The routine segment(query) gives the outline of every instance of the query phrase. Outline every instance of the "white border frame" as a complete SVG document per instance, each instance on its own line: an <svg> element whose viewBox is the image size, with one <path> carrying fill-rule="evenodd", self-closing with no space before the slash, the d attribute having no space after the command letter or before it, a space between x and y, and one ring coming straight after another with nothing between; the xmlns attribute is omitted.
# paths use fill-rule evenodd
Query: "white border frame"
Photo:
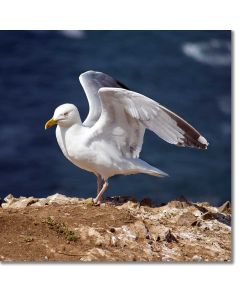
<svg viewBox="0 0 240 300"><path fill-rule="evenodd" d="M166 297L172 299L176 297L186 299L236 299L239 268L239 237L237 233L239 226L238 208L239 196L239 186L236 182L239 159L236 155L240 153L238 128L240 120L239 101L237 101L239 88L236 83L233 95L235 99L233 107L234 125L234 156L232 160L234 165L233 178L235 188L233 193L234 199L234 263L228 264L119 264L0 264L1 299L68 299L75 298L90 299L94 298L115 299L152 299ZM149 0L142 3L138 1L123 0L116 2L103 0L95 1L74 1L68 0L64 6L62 1L12 1L1 2L0 21L0 29L132 29L222 29L235 30L239 27L237 1L205 1L185 1L157 1ZM239 62L238 57L239 49L238 32L234 31L234 50L235 54L232 81L238 82L235 78L239 69Z"/></svg>

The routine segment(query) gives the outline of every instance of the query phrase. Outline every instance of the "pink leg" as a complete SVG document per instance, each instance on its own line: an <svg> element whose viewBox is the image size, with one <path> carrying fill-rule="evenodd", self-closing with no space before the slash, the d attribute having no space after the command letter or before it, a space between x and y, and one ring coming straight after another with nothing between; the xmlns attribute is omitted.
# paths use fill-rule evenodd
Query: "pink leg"
<svg viewBox="0 0 240 300"><path fill-rule="evenodd" d="M108 183L109 182L105 181L102 188L95 199L94 200L94 204L96 205L100 205L102 200L102 196L105 191L106 191L108 187Z"/></svg>
<svg viewBox="0 0 240 300"><path fill-rule="evenodd" d="M98 174L96 174L97 178L97 196L99 194L101 190L103 185L103 181L102 177Z"/></svg>

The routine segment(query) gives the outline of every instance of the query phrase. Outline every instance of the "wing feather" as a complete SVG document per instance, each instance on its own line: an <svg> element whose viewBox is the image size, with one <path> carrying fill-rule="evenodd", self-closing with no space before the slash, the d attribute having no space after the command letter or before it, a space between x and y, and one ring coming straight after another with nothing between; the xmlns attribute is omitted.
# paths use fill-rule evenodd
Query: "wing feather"
<svg viewBox="0 0 240 300"><path fill-rule="evenodd" d="M110 114L109 108L116 110L122 109L125 113L131 117L131 122L138 122L135 126L144 127L141 131L142 135L138 137L139 142L135 148L138 148L138 155L141 150L142 142L145 129L146 128L152 131L167 142L179 146L193 147L201 149L206 149L208 145L207 140L194 128L187 122L180 117L157 102L153 100L135 92L119 88L100 88L99 93L104 111L103 118ZM127 136L132 133L130 122L126 129ZM115 119L115 126L123 126L120 119ZM135 136L130 143L136 143Z"/></svg>
<svg viewBox="0 0 240 300"><path fill-rule="evenodd" d="M118 81L117 81L108 75L101 72L93 71L88 71L86 72L81 74L79 77L80 82L84 90L88 100L89 104L89 113L86 119L83 124L88 127L92 127L100 117L102 109L101 106L101 102L99 97L98 92L101 87L109 87L122 88L127 89L127 87L123 84Z"/></svg>

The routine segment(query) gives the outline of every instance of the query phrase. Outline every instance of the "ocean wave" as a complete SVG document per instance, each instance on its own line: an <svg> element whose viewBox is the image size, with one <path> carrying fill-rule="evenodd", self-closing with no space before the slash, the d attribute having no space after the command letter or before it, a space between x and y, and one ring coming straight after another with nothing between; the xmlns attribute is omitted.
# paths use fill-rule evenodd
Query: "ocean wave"
<svg viewBox="0 0 240 300"><path fill-rule="evenodd" d="M66 37L76 39L80 39L84 38L86 34L85 35L85 31L81 30L61 30L60 33Z"/></svg>
<svg viewBox="0 0 240 300"><path fill-rule="evenodd" d="M217 98L218 102L218 106L221 112L222 112L227 115L230 115L231 113L231 97L226 95L222 96L220 96Z"/></svg>
<svg viewBox="0 0 240 300"><path fill-rule="evenodd" d="M227 66L231 65L231 44L229 41L212 39L212 40L206 42L192 43L188 42L182 45L182 50L184 54L194 59L199 62L213 66Z"/></svg>
<svg viewBox="0 0 240 300"><path fill-rule="evenodd" d="M231 124L224 122L224 123L220 125L221 131L223 135L231 135Z"/></svg>

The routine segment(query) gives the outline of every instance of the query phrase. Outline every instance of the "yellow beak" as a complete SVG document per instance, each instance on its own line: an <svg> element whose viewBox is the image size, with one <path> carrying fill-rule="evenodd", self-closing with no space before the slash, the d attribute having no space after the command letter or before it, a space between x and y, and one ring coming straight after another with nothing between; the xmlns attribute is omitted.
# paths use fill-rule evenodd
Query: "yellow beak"
<svg viewBox="0 0 240 300"><path fill-rule="evenodd" d="M52 118L51 119L47 121L45 125L45 129L47 129L51 127L52 127L52 126L57 124L57 121Z"/></svg>

